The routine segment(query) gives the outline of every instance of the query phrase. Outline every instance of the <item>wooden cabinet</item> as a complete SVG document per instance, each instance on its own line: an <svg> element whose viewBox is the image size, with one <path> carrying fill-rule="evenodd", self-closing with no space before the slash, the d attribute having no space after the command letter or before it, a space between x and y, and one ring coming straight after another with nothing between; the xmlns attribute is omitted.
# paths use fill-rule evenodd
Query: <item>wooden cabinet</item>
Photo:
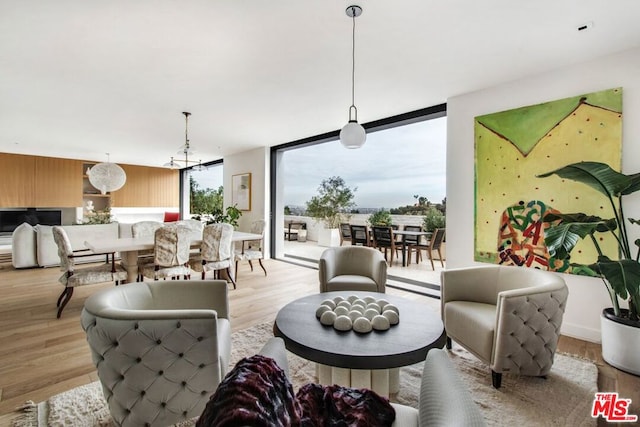
<svg viewBox="0 0 640 427"><path fill-rule="evenodd" d="M29 207L35 207L35 157L12 154L0 153L0 208Z"/></svg>
<svg viewBox="0 0 640 427"><path fill-rule="evenodd" d="M90 163L84 162L81 167L82 167L81 171L82 175L81 188L83 212L83 215L86 219L88 212L103 211L111 207L111 193L101 194L101 192L91 184L87 171L97 163Z"/></svg>
<svg viewBox="0 0 640 427"><path fill-rule="evenodd" d="M44 157L35 157L35 196L34 205L29 206L42 207L48 207L67 208L82 206L82 181L78 178L82 173L82 162L78 160Z"/></svg>
<svg viewBox="0 0 640 427"><path fill-rule="evenodd" d="M112 193L112 206L123 207L179 207L179 171L162 168L128 165L121 165L127 175L127 182L121 189Z"/></svg>

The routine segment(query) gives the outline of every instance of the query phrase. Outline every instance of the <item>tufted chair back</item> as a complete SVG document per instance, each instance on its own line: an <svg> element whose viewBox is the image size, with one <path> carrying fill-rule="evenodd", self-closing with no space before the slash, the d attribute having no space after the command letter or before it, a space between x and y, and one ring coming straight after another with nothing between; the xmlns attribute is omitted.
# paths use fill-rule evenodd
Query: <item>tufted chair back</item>
<svg viewBox="0 0 640 427"><path fill-rule="evenodd" d="M200 281L179 281L138 282L106 290L87 298L81 317L81 321L113 420L118 426L168 426L200 415L209 399L226 373L230 361L231 335L226 281Z"/></svg>
<svg viewBox="0 0 640 427"><path fill-rule="evenodd" d="M568 295L568 289L560 274L530 268L501 266L484 266L446 270L442 272L442 291L441 306L448 347L451 348L451 338L491 366L494 387L499 388L502 372L543 377L550 372L552 366Z"/></svg>
<svg viewBox="0 0 640 427"><path fill-rule="evenodd" d="M345 246L326 249L322 254L319 260L319 276L320 292L327 292L343 290L358 290L384 293L386 288L387 270L387 264L382 253L372 248L361 246Z"/></svg>

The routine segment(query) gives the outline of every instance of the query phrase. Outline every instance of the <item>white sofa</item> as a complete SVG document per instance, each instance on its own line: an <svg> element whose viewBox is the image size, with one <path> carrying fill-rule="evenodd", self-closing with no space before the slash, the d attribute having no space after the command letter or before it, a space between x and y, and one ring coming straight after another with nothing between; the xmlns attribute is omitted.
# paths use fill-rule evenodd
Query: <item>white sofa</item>
<svg viewBox="0 0 640 427"><path fill-rule="evenodd" d="M50 267L59 265L58 249L53 237L51 226L39 225L34 226L24 223L17 227L12 236L12 263L15 268ZM62 225L69 237L73 250L86 249L84 242L89 239L97 240L102 239L124 237L131 237L131 224L123 224L115 222L108 224L80 225ZM103 260L104 256L82 258L82 262L93 262Z"/></svg>

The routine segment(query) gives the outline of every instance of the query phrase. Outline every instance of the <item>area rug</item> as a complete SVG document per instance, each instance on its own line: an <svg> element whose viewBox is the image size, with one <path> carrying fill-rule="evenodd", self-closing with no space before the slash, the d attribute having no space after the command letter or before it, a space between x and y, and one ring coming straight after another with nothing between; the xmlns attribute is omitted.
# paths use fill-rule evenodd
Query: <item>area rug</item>
<svg viewBox="0 0 640 427"><path fill-rule="evenodd" d="M486 419L488 425L499 426L595 426L597 421L590 416L594 394L597 390L597 367L591 362L562 354L556 354L553 369L546 379L504 374L501 388L497 390L491 386L491 376L488 367L462 348L455 346L449 355ZM90 427L109 427L113 425L98 381L51 397L48 401L37 404L29 402L23 407L24 413L14 420L13 427L77 426ZM264 323L232 334L232 366L244 356L255 354L272 335L272 323ZM400 392L390 400L417 408L422 368L422 363L400 369ZM313 363L288 353L289 367L295 391L303 384L315 381L315 367ZM195 424L193 420L175 427L187 427Z"/></svg>

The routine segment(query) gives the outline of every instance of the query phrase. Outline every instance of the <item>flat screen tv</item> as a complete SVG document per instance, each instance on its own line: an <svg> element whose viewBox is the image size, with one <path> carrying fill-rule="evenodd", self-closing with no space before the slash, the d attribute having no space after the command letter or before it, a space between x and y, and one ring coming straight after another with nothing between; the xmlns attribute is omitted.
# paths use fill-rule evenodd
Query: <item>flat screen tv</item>
<svg viewBox="0 0 640 427"><path fill-rule="evenodd" d="M13 232L17 226L25 222L34 225L40 224L45 225L61 225L62 221L62 214L61 210L36 210L34 207L21 210L0 210L0 232Z"/></svg>

